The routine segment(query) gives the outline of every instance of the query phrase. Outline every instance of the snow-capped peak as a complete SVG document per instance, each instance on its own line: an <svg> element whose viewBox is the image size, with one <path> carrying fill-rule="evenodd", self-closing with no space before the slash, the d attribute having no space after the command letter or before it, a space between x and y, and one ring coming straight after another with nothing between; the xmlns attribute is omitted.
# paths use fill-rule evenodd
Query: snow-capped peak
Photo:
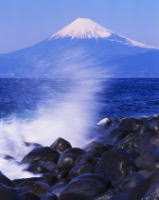
<svg viewBox="0 0 159 200"><path fill-rule="evenodd" d="M81 38L79 39L88 38L104 38L109 37L113 34L112 33L111 31L96 23L90 19L86 18L77 18L77 19L67 26L58 32L52 35L51 38L58 38L69 37L73 39L76 38Z"/></svg>
<svg viewBox="0 0 159 200"><path fill-rule="evenodd" d="M123 36L116 34L110 30L98 24L92 20L87 18L77 18L77 19L59 31L51 36L49 39L67 38L76 39L89 39L96 38L94 39L102 38L107 39L110 41L121 43L125 45L131 46L135 46L143 48L153 48L153 47L145 45L145 44L135 41Z"/></svg>

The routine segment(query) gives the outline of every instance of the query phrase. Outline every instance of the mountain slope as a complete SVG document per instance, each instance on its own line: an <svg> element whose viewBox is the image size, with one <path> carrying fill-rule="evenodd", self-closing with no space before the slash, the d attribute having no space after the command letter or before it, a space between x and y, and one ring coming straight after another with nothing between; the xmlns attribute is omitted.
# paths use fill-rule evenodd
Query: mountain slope
<svg viewBox="0 0 159 200"><path fill-rule="evenodd" d="M151 48L145 45L118 35L88 19L83 19L79 18L65 28L54 34L49 38L31 47L7 54L0 54L0 76L11 77L51 77L59 75L63 76L67 76L66 72L73 69L76 70L77 66L88 67L99 67L106 70L106 76L124 77L139 76L148 76L149 74L147 69L144 73L138 70L142 64L142 68L147 65L146 57L151 63L151 70L155 67L155 76L159 76L159 72L157 70L157 65L154 56L158 61L159 55L159 50ZM142 62L138 61L142 59Z"/></svg>

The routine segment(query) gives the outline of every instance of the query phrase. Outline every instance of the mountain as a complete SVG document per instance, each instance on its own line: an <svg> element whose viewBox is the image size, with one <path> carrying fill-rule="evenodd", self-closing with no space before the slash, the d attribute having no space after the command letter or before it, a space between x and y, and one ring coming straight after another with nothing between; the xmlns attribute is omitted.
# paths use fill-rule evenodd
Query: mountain
<svg viewBox="0 0 159 200"><path fill-rule="evenodd" d="M45 77L64 76L73 75L69 72L78 72L78 69L83 68L88 68L102 69L106 77L159 77L158 63L159 59L159 50L114 33L89 19L79 18L56 33L52 34L49 38L37 44L27 48L6 54L0 54L0 77Z"/></svg>

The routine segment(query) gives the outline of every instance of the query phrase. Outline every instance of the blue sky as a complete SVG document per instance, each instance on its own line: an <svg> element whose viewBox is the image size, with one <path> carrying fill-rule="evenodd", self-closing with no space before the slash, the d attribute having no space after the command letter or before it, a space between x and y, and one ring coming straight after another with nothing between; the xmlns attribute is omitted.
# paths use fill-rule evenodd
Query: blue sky
<svg viewBox="0 0 159 200"><path fill-rule="evenodd" d="M0 53L8 52L26 47L36 43L44 39L69 23L79 17L86 17L94 20L109 29L119 34L121 34L135 40L151 45L159 47L159 0L0 0Z"/></svg>

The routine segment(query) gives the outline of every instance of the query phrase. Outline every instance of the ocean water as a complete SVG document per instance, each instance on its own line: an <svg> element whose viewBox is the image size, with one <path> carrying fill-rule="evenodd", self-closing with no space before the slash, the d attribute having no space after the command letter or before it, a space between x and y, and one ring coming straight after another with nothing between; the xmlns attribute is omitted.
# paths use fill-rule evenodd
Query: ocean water
<svg viewBox="0 0 159 200"><path fill-rule="evenodd" d="M98 118L106 117L107 116L116 117L127 116L131 117L144 116L150 116L159 113L159 79L156 78L152 79L148 79L144 78L138 79L134 78L130 79L124 79L102 79L101 84L102 90L97 93L95 101L99 103ZM49 79L0 79L0 119L9 119L13 117L24 119L29 119L34 116L36 112L38 107L45 104L49 101L56 101L61 98L64 94L69 92L69 88L72 87L71 82L68 82L68 80L58 79L53 80Z"/></svg>
<svg viewBox="0 0 159 200"><path fill-rule="evenodd" d="M150 116L159 114L159 79L93 79L93 77L89 78L89 76L82 76L82 79L32 79L0 79L0 170L7 175L11 179L23 177L29 177L33 175L25 171L26 166L22 166L17 163L33 148L25 145L25 142L36 143L44 145L51 145L53 141L59 137L63 137L71 142L73 146L82 147L95 137L92 131L92 127L101 119L105 117L127 117ZM14 158L10 160L5 160L6 156L10 156Z"/></svg>

